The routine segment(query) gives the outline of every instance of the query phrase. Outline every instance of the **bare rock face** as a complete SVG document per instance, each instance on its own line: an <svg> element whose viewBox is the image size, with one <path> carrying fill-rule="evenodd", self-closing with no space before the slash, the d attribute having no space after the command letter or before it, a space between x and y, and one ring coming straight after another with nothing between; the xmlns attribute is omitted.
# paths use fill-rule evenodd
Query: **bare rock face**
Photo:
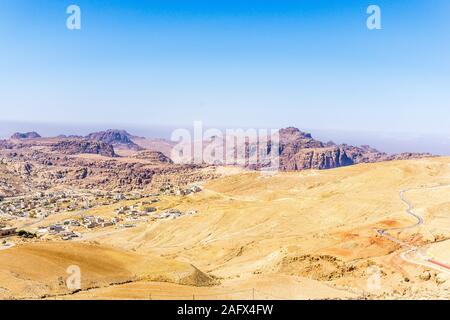
<svg viewBox="0 0 450 320"><path fill-rule="evenodd" d="M119 158L115 153L113 146L102 142L84 139L52 138L25 142L7 141L2 149L0 140L0 194L10 196L22 194L27 190L46 190L58 186L73 187L77 188L127 191L136 190L147 190L151 192L156 192L162 188L187 185L195 182L207 180L217 176L213 167L190 165L180 165L174 164L164 154L157 152L141 152L134 158ZM69 155L87 154L85 153L102 155L106 157L78 157ZM144 158L144 161L136 158Z"/></svg>
<svg viewBox="0 0 450 320"><path fill-rule="evenodd" d="M147 160L153 163L173 164L173 161L161 152L155 151L146 150L140 152L133 156L133 158Z"/></svg>
<svg viewBox="0 0 450 320"><path fill-rule="evenodd" d="M365 145L366 146L357 147L346 145L342 145L343 148L355 164L362 163L369 163L385 161L400 160L414 159L418 158L431 157L432 155L428 153L408 153L394 154L390 155Z"/></svg>
<svg viewBox="0 0 450 320"><path fill-rule="evenodd" d="M168 186L183 186L194 182L207 180L216 177L213 165L174 164L170 158L160 152L147 150L135 152L130 157L124 156L119 158L115 152L116 146L133 148L133 139L143 139L131 136L125 131L111 130L90 135L89 138L71 138L67 137L32 139L20 139L0 140L0 193L6 195L20 194L30 189L46 190L52 187L62 185L89 189L122 190L144 189L153 190L166 190ZM280 130L280 142L275 146L268 137L258 143L269 151L277 146L280 155L279 162L281 171L292 171L310 169L328 169L362 163L417 158L431 155L409 153L390 155L366 146L356 147L344 144L340 145L330 142L326 143L316 140L308 133L303 132L296 128L291 127ZM258 148L248 140L242 154L247 159L257 159L257 163L249 161L235 163L251 169L260 169L271 164L262 157L258 157ZM78 154L90 154L101 155L105 157L71 157ZM242 155L235 150L236 159Z"/></svg>
<svg viewBox="0 0 450 320"><path fill-rule="evenodd" d="M69 135L61 134L56 137L56 138L63 139L67 138L78 139L82 139L83 137L84 136L76 135Z"/></svg>
<svg viewBox="0 0 450 320"><path fill-rule="evenodd" d="M350 165L354 162L350 159L342 148L336 147L334 148L319 148L313 149L309 148L298 151L293 157L287 158L281 158L280 164L281 170L288 171L294 170L317 169L327 169Z"/></svg>
<svg viewBox="0 0 450 320"><path fill-rule="evenodd" d="M103 142L83 140L79 139L73 140L63 140L56 143L52 145L52 150L64 155L87 154L96 154L108 157L115 157L117 156L112 145Z"/></svg>
<svg viewBox="0 0 450 320"><path fill-rule="evenodd" d="M41 137L38 133L34 132L21 133L17 132L11 136L11 139L32 139L41 138Z"/></svg>
<svg viewBox="0 0 450 320"><path fill-rule="evenodd" d="M280 169L285 171L311 169L327 169L350 165L354 163L343 148L331 143L325 144L312 138L311 134L303 132L296 128L290 127L279 130L280 142Z"/></svg>
<svg viewBox="0 0 450 320"><path fill-rule="evenodd" d="M429 153L401 153L399 154L389 155L387 160L400 160L415 159L419 158L432 157L433 155Z"/></svg>
<svg viewBox="0 0 450 320"><path fill-rule="evenodd" d="M89 176L89 171L87 168L83 167L84 168L77 169L71 172L70 171L69 178L77 180L81 180L87 178L88 174Z"/></svg>
<svg viewBox="0 0 450 320"><path fill-rule="evenodd" d="M123 147L134 150L141 150L143 149L132 141L132 136L127 131L123 130L109 129L110 130L92 133L87 136L86 139L94 141L104 142L104 143L113 145L114 146Z"/></svg>
<svg viewBox="0 0 450 320"><path fill-rule="evenodd" d="M432 154L424 153L406 153L390 155L379 151L367 145L359 147L343 144L338 146L332 142L323 143L312 138L311 134L303 132L296 128L292 127L279 130L280 144L279 142L280 162L280 170L286 171L310 169L327 169L351 165L361 163L368 163L395 160L403 160L417 158L430 157Z"/></svg>
<svg viewBox="0 0 450 320"><path fill-rule="evenodd" d="M367 145L357 147L344 144L338 145L331 141L324 143L313 138L311 134L302 131L293 127L289 127L279 130L279 140L277 145L272 141L273 137L267 137L260 140L257 143L253 141L246 141L244 145L234 146L234 156L237 165L243 166L249 169L256 170L271 166L271 161L264 157L265 154L274 148L278 147L279 163L279 170L284 171L292 171L310 169L328 169L352 165L362 163L368 163L384 161L418 158L432 156L429 154L423 154L407 153L395 155L389 155L379 151ZM264 151L263 156L259 156L262 149ZM224 140L223 144L228 143Z"/></svg>
<svg viewBox="0 0 450 320"><path fill-rule="evenodd" d="M21 165L20 170L19 170L21 174L26 175L30 175L32 173L33 167L30 163L23 163L25 164Z"/></svg>
<svg viewBox="0 0 450 320"><path fill-rule="evenodd" d="M295 153L301 149L308 148L320 148L325 147L323 143L317 140L313 139L310 133L306 133L301 131L297 128L291 127L286 128L279 130L280 143L280 147L282 151L291 150Z"/></svg>

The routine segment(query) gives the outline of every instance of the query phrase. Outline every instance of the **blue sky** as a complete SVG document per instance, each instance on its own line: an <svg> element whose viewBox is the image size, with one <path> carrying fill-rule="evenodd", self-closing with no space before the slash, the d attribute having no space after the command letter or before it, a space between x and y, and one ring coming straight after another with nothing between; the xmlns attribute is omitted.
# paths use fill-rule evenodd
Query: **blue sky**
<svg viewBox="0 0 450 320"><path fill-rule="evenodd" d="M450 134L450 0L334 1L261 1L239 0L180 1L26 0L0 0L0 121L87 124L115 124L143 126L162 125L190 125L195 119L211 126L281 127L289 125L320 130L429 133ZM79 5L82 12L82 30L72 32L66 28L66 8L71 4ZM366 25L366 7L371 4L380 5L382 12L382 30L367 30Z"/></svg>

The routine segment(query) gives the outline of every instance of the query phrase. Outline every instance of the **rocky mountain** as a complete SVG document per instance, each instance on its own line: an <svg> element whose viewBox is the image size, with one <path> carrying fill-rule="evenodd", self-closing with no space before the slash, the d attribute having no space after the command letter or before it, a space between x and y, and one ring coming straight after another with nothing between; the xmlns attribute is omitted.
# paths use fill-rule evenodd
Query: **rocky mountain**
<svg viewBox="0 0 450 320"><path fill-rule="evenodd" d="M97 141L105 143L110 144L116 147L120 147L135 150L142 150L142 148L132 141L133 136L124 130L110 129L109 130L97 132L92 133L86 136L86 139L94 141Z"/></svg>
<svg viewBox="0 0 450 320"><path fill-rule="evenodd" d="M154 143L143 138L134 137L125 131L114 130L93 133L84 138L73 138L63 137L35 139L28 138L0 140L0 157L21 165L20 178L29 181L41 181L43 187L61 183L72 185L82 184L86 187L102 186L109 189L120 188L143 188L164 185L170 182L177 185L212 177L210 173L204 174L203 168L213 168L212 163L192 164L176 164L160 150L156 150L158 146L164 146L164 151L169 154L173 144L161 140ZM408 153L389 155L367 146L358 147L345 144L340 145L330 142L324 143L313 138L310 134L293 127L289 127L279 130L279 170L284 171L293 171L309 169L328 169L364 163L427 157L432 155L424 154ZM243 154L235 150L236 160L244 156L248 159L258 158L258 148L246 141ZM239 162L235 164L252 169L259 169L268 165L265 159L258 162ZM268 137L264 142L269 150L275 147ZM108 158L78 156L85 154L101 155ZM33 133L15 136L18 137L36 137ZM5 180L3 189L7 189L8 185ZM116 146L121 152L119 157Z"/></svg>
<svg viewBox="0 0 450 320"><path fill-rule="evenodd" d="M31 171L31 165L24 163L17 163L9 162L4 159L0 159L0 201L4 197L16 196L25 192L29 190L26 181Z"/></svg>
<svg viewBox="0 0 450 320"><path fill-rule="evenodd" d="M325 169L349 165L353 164L343 149L337 146L326 146L321 142L312 138L311 134L303 132L296 128L292 127L279 130L279 135L280 169L285 171L311 169Z"/></svg>
<svg viewBox="0 0 450 320"><path fill-rule="evenodd" d="M66 155L85 154L96 154L108 157L115 157L117 156L112 145L104 142L98 141L92 141L80 139L75 139L71 140L63 140L51 145L53 151Z"/></svg>
<svg viewBox="0 0 450 320"><path fill-rule="evenodd" d="M113 145L100 141L90 140L86 138L72 138L56 137L31 140L0 140L0 195L7 196L19 195L30 190L46 190L56 187L125 191L146 189L152 192L177 186L184 186L190 183L207 180L216 177L214 167L205 165L175 164L162 153L148 150L138 152L132 151L129 156L117 156ZM89 156L91 155L101 155L105 157Z"/></svg>
<svg viewBox="0 0 450 320"><path fill-rule="evenodd" d="M292 171L310 169L327 169L351 165L355 163L348 156L343 148L337 147L327 147L325 148L308 148L302 149L292 155L288 154L282 152L280 159L280 169L284 171Z"/></svg>
<svg viewBox="0 0 450 320"><path fill-rule="evenodd" d="M38 133L33 131L34 132L30 132L22 133L18 132L14 133L11 137L11 139L30 139L41 138L41 137Z"/></svg>
<svg viewBox="0 0 450 320"><path fill-rule="evenodd" d="M356 164L427 157L431 156L431 154L425 153L407 153L390 155L365 145L358 147L345 144L337 144L331 141L325 143L313 138L311 134L302 131L294 127L288 127L279 130L279 169L282 171L293 171L311 169L328 169L352 165ZM259 142L259 146L254 142L246 141L244 146L233 146L235 163L238 165L255 170L266 167L270 163L258 155L259 149L266 148L270 151L274 146L269 137ZM171 154L171 150L174 144L165 143L147 144L148 149L156 150L167 154ZM223 138L203 142L204 153L206 148L217 144L218 148L223 148L223 155L227 154L224 146L229 143ZM224 163L226 159L224 157L220 162ZM145 145L138 140L140 145ZM161 146L164 145L164 152Z"/></svg>
<svg viewBox="0 0 450 320"><path fill-rule="evenodd" d="M424 153L408 153L389 155L379 151L366 145L359 147L352 146L347 144L337 145L332 142L324 143L314 139L311 134L303 132L296 128L292 127L279 130L280 138L279 148L280 152L280 169L285 171L309 169L327 169L351 165L361 163L366 163L417 158L428 157L432 154Z"/></svg>

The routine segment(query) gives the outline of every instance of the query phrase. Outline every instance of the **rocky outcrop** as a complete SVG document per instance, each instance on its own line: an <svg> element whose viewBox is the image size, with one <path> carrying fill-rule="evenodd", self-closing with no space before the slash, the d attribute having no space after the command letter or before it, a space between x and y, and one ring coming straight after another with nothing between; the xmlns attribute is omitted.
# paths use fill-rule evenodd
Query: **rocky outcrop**
<svg viewBox="0 0 450 320"><path fill-rule="evenodd" d="M87 178L89 174L89 170L87 168L83 167L84 168L77 169L71 172L70 171L69 178L77 180L81 180Z"/></svg>
<svg viewBox="0 0 450 320"><path fill-rule="evenodd" d="M10 141L4 140L0 140L0 149L12 149L14 146L14 144L9 142Z"/></svg>
<svg viewBox="0 0 450 320"><path fill-rule="evenodd" d="M169 186L179 186L216 177L211 163L196 164L175 164L164 153L147 150L135 152L125 152L123 157L116 159L115 146L133 146L132 137L126 131L108 130L108 131L92 134L87 138L69 138L65 137L22 140L0 140L0 159L4 158L13 163L21 163L12 173L16 178L25 181L27 185L46 190L52 186L63 185L87 188L103 188L107 190L159 189ZM292 171L310 169L329 169L361 163L409 159L430 156L429 154L406 153L394 155L389 155L367 146L356 147L344 144L340 145L330 142L324 143L315 139L308 133L303 132L296 128L290 127L280 130L278 147L279 155L279 169L283 171ZM258 161L237 162L235 163L253 170L272 166L269 160L259 156L259 148L250 140L246 142L245 151L234 150L236 160L242 155L249 159ZM264 141L259 141L259 146L268 150L276 147L267 136ZM4 181L2 189L4 194L9 190L15 190L9 178ZM105 157L70 157L78 154L97 154Z"/></svg>
<svg viewBox="0 0 450 320"><path fill-rule="evenodd" d="M406 153L390 155L379 151L367 145L359 147L344 144L338 145L332 142L323 143L315 139L308 133L303 132L296 128L292 127L279 130L279 156L280 170L286 171L310 169L327 169L351 165L361 163L368 163L395 160L404 160L408 159L428 157L433 155L426 153Z"/></svg>
<svg viewBox="0 0 450 320"><path fill-rule="evenodd" d="M433 155L429 153L399 153L401 154L388 155L385 161L394 160L400 160L415 159L419 158L432 157Z"/></svg>
<svg viewBox="0 0 450 320"><path fill-rule="evenodd" d="M41 137L38 133L34 132L29 132L25 133L15 132L11 137L11 139L32 139L41 138Z"/></svg>
<svg viewBox="0 0 450 320"><path fill-rule="evenodd" d="M77 140L63 140L56 143L52 145L52 150L61 154L67 155L84 154L96 154L108 157L115 157L117 156L112 145L102 142L96 141L92 141L76 139Z"/></svg>
<svg viewBox="0 0 450 320"><path fill-rule="evenodd" d="M143 149L132 141L132 136L128 132L123 130L109 129L110 130L92 133L87 136L86 135L86 139L94 141L97 141L113 145L114 146L123 147L134 150L141 150Z"/></svg>
<svg viewBox="0 0 450 320"><path fill-rule="evenodd" d="M33 167L30 163L23 163L25 164L21 164L18 171L22 174L25 175L30 175L32 173Z"/></svg>
<svg viewBox="0 0 450 320"><path fill-rule="evenodd" d="M257 170L265 168L273 168L274 163L272 157L276 155L270 153L274 148L278 148L278 169L282 171L292 171L310 169L328 169L352 165L356 164L405 159L420 158L430 156L430 154L416 153L406 153L395 155L389 155L379 151L366 145L358 147L345 144L338 145L331 141L324 143L313 138L311 134L302 131L294 127L290 127L279 130L277 144L275 144L274 137L252 137L250 140L250 136L220 141L220 139L205 142L203 147L207 146L213 149L213 147L222 148L224 144L228 146L232 152L225 150L223 154L233 159L218 159L218 163L222 163L226 162L242 166L252 170ZM246 141L238 146L236 145L237 141L242 141ZM215 163L208 162L210 165ZM231 142L232 145L227 145Z"/></svg>
<svg viewBox="0 0 450 320"><path fill-rule="evenodd" d="M146 150L144 151L138 152L137 154L133 156L133 158L138 159L146 160L153 163L158 164L171 164L174 162L173 161L161 152L155 151Z"/></svg>
<svg viewBox="0 0 450 320"><path fill-rule="evenodd" d="M432 155L428 153L408 153L394 154L390 155L386 153L377 150L366 145L359 147L351 146L343 144L342 147L345 151L354 164L363 163L370 163L386 161L414 159L418 158L431 157Z"/></svg>
<svg viewBox="0 0 450 320"><path fill-rule="evenodd" d="M279 131L280 170L288 171L293 170L316 169L326 169L350 165L354 163L353 162L346 153L344 149L331 143L325 144L312 138L311 134L303 132L296 128L292 127L288 127Z"/></svg>
<svg viewBox="0 0 450 320"><path fill-rule="evenodd" d="M22 194L25 187L35 190L47 190L54 187L61 186L88 189L96 189L122 191L141 190L145 189L155 193L165 188L181 187L195 182L207 180L217 176L213 167L190 165L180 165L174 164L164 154L157 152L140 152L135 158L117 157L114 151L114 147L106 143L84 139L73 139L61 138L57 141L53 138L29 142L8 141L4 149L0 148L0 194L9 196ZM70 155L85 154L85 153L102 155L107 157L75 157Z"/></svg>
<svg viewBox="0 0 450 320"><path fill-rule="evenodd" d="M285 171L311 169L326 169L352 165L353 161L349 158L343 149L338 147L332 148L320 148L312 149L308 148L299 150L294 156L287 158L283 156L280 160L280 169Z"/></svg>
<svg viewBox="0 0 450 320"><path fill-rule="evenodd" d="M66 139L64 138L78 139L82 139L83 137L84 136L76 135L67 135L61 134L59 135L55 138Z"/></svg>
<svg viewBox="0 0 450 320"><path fill-rule="evenodd" d="M301 149L308 148L323 148L324 144L321 142L312 138L311 134L303 132L296 128L292 127L287 127L289 128L279 129L280 146L281 150L285 152L285 154L287 150L290 153L295 153Z"/></svg>

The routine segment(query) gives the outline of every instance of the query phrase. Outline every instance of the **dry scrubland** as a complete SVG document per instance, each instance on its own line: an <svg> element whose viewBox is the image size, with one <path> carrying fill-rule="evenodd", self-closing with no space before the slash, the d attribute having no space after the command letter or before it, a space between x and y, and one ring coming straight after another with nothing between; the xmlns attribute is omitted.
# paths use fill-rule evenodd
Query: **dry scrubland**
<svg viewBox="0 0 450 320"><path fill-rule="evenodd" d="M281 173L271 176L253 172L244 172L233 169L229 175L205 183L203 192L183 197L179 196L162 196L157 209L174 208L182 210L197 209L197 214L176 219L155 221L135 228L91 233L79 242L43 242L24 244L0 252L0 296L4 298L131 299L203 298L214 299L228 298L255 299L390 298L432 298L446 297L450 284L444 272L405 261L399 255L405 250L391 241L378 235L375 229L407 226L417 222L405 213L406 205L400 201L399 191L403 189L423 187L405 194L415 211L426 219L423 226L390 234L418 247L429 255L444 262L450 263L450 196L450 186L430 190L424 187L450 184L450 158L430 158L425 159L364 164L330 170ZM66 269L69 265L79 265L82 273L82 291L70 294L65 287ZM381 288L371 289L367 284L373 265L381 271ZM113 213L109 206L97 210L106 215Z"/></svg>

